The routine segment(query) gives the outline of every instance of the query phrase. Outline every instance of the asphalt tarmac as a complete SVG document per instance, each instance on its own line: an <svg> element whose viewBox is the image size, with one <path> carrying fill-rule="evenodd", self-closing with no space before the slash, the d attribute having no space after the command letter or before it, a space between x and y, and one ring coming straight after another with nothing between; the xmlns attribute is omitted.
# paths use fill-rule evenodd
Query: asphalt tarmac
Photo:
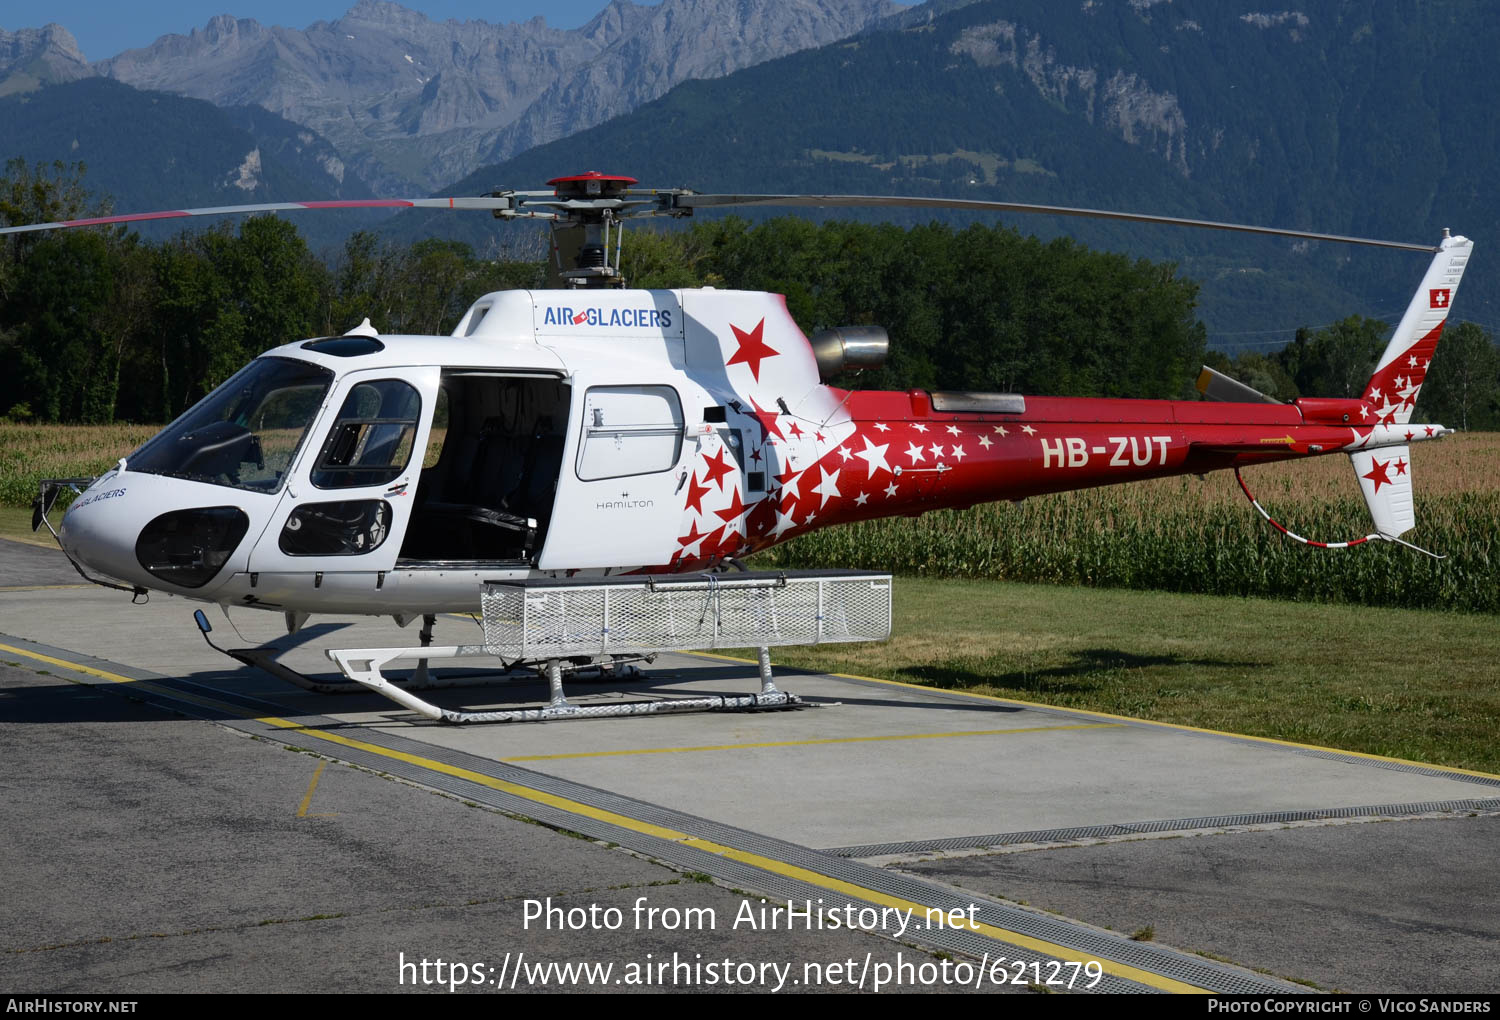
<svg viewBox="0 0 1500 1020"><path fill-rule="evenodd" d="M854 679L785 672L778 682L821 707L792 712L455 727L430 724L379 697L310 695L212 652L190 622L194 603L159 596L133 607L126 595L86 585L57 552L0 540L0 797L12 836L0 845L8 895L0 900L5 985L30 992L516 990L1086 990L1141 991L1490 991L1500 986L1500 884L1493 876L1500 778ZM416 643L388 622L333 619L286 640L278 616L238 613L213 635L239 645L279 639L295 669L329 674L322 648ZM574 688L580 700L755 690L754 664L673 655L634 688ZM487 708L543 698L540 685L511 683L434 693L442 705Z"/></svg>

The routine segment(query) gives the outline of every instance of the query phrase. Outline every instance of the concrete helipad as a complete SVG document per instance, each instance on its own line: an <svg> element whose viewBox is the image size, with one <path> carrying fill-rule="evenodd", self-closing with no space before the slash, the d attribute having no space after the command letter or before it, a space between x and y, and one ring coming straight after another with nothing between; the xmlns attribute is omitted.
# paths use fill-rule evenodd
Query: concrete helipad
<svg viewBox="0 0 1500 1020"><path fill-rule="evenodd" d="M190 620L194 603L158 596L136 607L123 594L82 586L56 553L0 542L0 659L133 696L592 837L777 901L806 898L907 908L976 909L968 927L905 934L904 941L977 959L1100 960L1108 988L1150 990L1284 991L1305 988L1250 970L1274 958L1276 974L1343 987L1366 972L1277 955L1272 948L1316 941L1303 920L1266 918L1267 948L1236 946L1235 966L1221 963L1199 925L1190 936L1207 956L1181 952L1014 905L1026 883L1024 859L1065 863L1080 841L1106 857L1127 842L1150 858L1161 834L1247 842L1244 834L1364 819L1401 819L1401 830L1441 859L1445 840L1500 809L1500 778L1373 757L858 679L780 671L777 681L815 706L790 713L676 715L536 724L452 727L427 722L377 696L316 696L234 663L208 648ZM415 644L415 633L385 621L330 617L287 639L279 615L235 611L232 624L213 608L214 640L229 647L276 641L293 669L335 676L322 648ZM576 701L753 692L755 664L713 657L677 655L660 658L644 681L568 688ZM539 682L514 682L434 692L429 699L445 707L496 709L544 700ZM1360 861L1358 827L1340 827L1348 852L1339 865L1357 886L1361 868L1382 869L1390 859ZM1115 924L1107 889L1096 888L1097 919L1071 899L1062 911L1083 922ZM1486 868L1474 871L1475 888L1450 890L1454 902L1494 901L1497 892ZM448 617L439 622L439 643L478 640L474 622ZM1493 955L1500 933L1493 921L1467 932L1470 953ZM1159 916L1144 921L1161 932L1179 894L1164 866ZM1453 910L1440 899L1425 907L1436 932ZM953 863L972 857L1006 862L1001 872ZM1400 876L1383 875L1382 895L1400 897ZM1415 974L1407 990L1483 990L1465 985L1424 988ZM1452 981L1472 982L1479 970L1458 967Z"/></svg>

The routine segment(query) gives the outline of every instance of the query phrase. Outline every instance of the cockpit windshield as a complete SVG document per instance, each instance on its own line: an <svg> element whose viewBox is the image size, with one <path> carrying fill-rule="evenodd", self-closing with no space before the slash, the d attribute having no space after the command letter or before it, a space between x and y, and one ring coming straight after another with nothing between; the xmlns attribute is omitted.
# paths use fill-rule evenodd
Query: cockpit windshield
<svg viewBox="0 0 1500 1020"><path fill-rule="evenodd" d="M333 373L316 365L292 359L262 357L250 363L126 459L127 469L270 493L278 490L332 382Z"/></svg>

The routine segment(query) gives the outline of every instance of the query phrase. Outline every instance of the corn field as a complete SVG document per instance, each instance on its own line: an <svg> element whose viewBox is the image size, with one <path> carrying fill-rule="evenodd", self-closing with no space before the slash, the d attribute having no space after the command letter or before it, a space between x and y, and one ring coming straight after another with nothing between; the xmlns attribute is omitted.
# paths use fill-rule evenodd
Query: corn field
<svg viewBox="0 0 1500 1020"><path fill-rule="evenodd" d="M1227 472L1038 497L1017 505L1000 504L850 525L814 532L754 557L754 568L846 567L887 570L906 575L991 579L1500 613L1500 484L1500 433L1472 433L1414 447L1412 461L1418 524L1405 538L1448 557L1440 562L1388 543L1372 543L1346 550L1313 550L1284 538L1259 519ZM0 424L0 505L29 506L42 477L95 476L159 430L151 425L71 426ZM1367 534L1371 521L1346 457L1335 455L1299 463L1260 466L1244 472L1252 491L1273 516L1305 537L1334 542Z"/></svg>
<svg viewBox="0 0 1500 1020"><path fill-rule="evenodd" d="M1500 613L1500 490L1494 478L1500 459L1500 434L1472 433L1413 448L1418 527L1402 537L1448 557L1440 562L1383 541L1343 550L1313 550L1283 537L1260 519L1227 472L1038 497L1019 504L992 504L961 511L935 511L920 518L871 521L812 533L754 557L754 568L842 567L887 570L906 575L990 579ZM1335 455L1306 462L1260 466L1243 472L1252 492L1274 517L1301 536L1338 542L1367 534L1373 526L1347 457Z"/></svg>
<svg viewBox="0 0 1500 1020"><path fill-rule="evenodd" d="M38 492L38 484L42 478L91 477L102 473L162 429L157 425L102 425L94 426L26 425L0 422L0 506L29 507ZM72 495L67 492L58 504L64 507Z"/></svg>

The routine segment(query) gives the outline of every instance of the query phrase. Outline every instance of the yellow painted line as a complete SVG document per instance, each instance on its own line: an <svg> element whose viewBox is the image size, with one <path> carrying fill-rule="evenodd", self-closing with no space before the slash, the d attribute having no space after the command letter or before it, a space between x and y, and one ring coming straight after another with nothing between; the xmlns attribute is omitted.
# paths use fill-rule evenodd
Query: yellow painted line
<svg viewBox="0 0 1500 1020"><path fill-rule="evenodd" d="M89 584L63 584L61 585L35 585L13 586L0 586L0 593L45 591L52 590L63 590L84 589L94 587Z"/></svg>
<svg viewBox="0 0 1500 1020"><path fill-rule="evenodd" d="M920 913L925 919L928 905L904 899L765 856L729 847L655 824L463 768L271 716L258 716L237 706L179 693L154 684L2 644L0 649L113 682L133 684L174 697L198 702L237 716L282 729L465 780L536 803L670 841L869 902ZM1114 961L1099 959L1072 949L979 922L976 930L996 940L1065 961L1081 963L1098 962L1104 972L1165 991L1184 993L1205 993L1205 989Z"/></svg>
<svg viewBox="0 0 1500 1020"><path fill-rule="evenodd" d="M0 651L6 651L116 683L129 684L173 699L184 700L279 729L295 732L476 783L566 811L675 841L687 838L686 834L633 819L581 803L485 775L475 771L395 750L327 731L306 727L301 724L276 716L260 716L249 710L224 702L166 688L148 681L136 679L0 643Z"/></svg>
<svg viewBox="0 0 1500 1020"><path fill-rule="evenodd" d="M886 679L853 674L823 673L823 675L869 682L932 694L958 694L963 697L1118 722L1122 724L1140 725L1215 736L1220 736L1284 747L1343 755L1367 760L1411 766L1454 774L1500 781L1500 776L1483 772L1344 749L1190 726L1063 706L1051 705L962 691L954 691ZM759 665L753 660L705 652L686 652L681 654Z"/></svg>
<svg viewBox="0 0 1500 1020"><path fill-rule="evenodd" d="M60 551L56 541L49 536L44 538L30 533L26 534L15 534L0 536L0 541L9 541L34 547L47 549L55 551Z"/></svg>
<svg viewBox="0 0 1500 1020"><path fill-rule="evenodd" d="M133 679L83 665L52 657L41 653L29 651L5 644L0 643L0 651L9 652L114 682L127 683L135 683L140 682Z"/></svg>
<svg viewBox="0 0 1500 1020"><path fill-rule="evenodd" d="M953 738L958 737L991 736L1069 730L1121 727L1122 723L1084 723L1066 725L936 733L883 735L715 745L634 749L521 756L499 759L508 763L545 761L567 759L695 752L727 751L855 743Z"/></svg>
<svg viewBox="0 0 1500 1020"><path fill-rule="evenodd" d="M696 838L682 839L684 845L745 863L833 891L904 911L910 910L926 919L927 905L880 892L781 861ZM1083 964L1092 961L1099 963L1108 973L1162 990L1179 993L1209 993L1206 989L1113 961L1100 960L1069 948L1026 936L982 922L975 922L970 929L1002 942L1021 947L1061 960Z"/></svg>
<svg viewBox="0 0 1500 1020"><path fill-rule="evenodd" d="M320 761L313 775L307 790L297 812L297 817L333 817L334 813L314 814L309 816L308 811L318 782L327 763Z"/></svg>
<svg viewBox="0 0 1500 1020"><path fill-rule="evenodd" d="M456 766L326 731L308 728L284 719L265 717L256 720L274 727L286 729L327 741L479 784L489 788L572 813L672 841L680 841L688 838L685 834L623 815Z"/></svg>
<svg viewBox="0 0 1500 1020"><path fill-rule="evenodd" d="M243 718L257 718L254 713L235 705L191 693L171 689L147 680L128 677L39 653L18 648L0 643L0 651L6 651L119 684L128 684L138 689L170 699L184 701L227 714ZM67 677L60 678L75 683Z"/></svg>

